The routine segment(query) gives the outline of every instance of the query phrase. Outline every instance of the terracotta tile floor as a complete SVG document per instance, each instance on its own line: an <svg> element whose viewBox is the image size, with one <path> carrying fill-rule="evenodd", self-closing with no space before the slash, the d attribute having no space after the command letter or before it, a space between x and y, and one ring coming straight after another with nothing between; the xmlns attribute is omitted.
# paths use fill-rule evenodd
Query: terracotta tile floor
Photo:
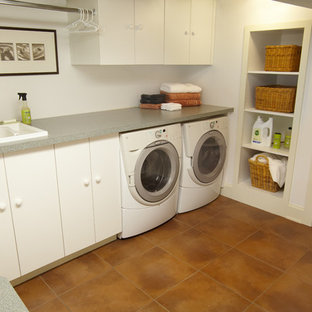
<svg viewBox="0 0 312 312"><path fill-rule="evenodd" d="M98 312L211 312L312 312L312 228L301 225L227 198L220 196L217 200L204 207L188 213L178 215L167 223L149 232L130 239L117 240L94 251L69 262L18 286L16 290L30 311L43 312Z"/></svg>

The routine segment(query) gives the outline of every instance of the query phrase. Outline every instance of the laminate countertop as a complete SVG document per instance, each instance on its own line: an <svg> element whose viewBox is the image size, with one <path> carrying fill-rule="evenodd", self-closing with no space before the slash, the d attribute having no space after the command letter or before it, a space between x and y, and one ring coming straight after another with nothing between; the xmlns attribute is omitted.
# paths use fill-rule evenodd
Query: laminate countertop
<svg viewBox="0 0 312 312"><path fill-rule="evenodd" d="M22 301L17 294L14 289L6 278L0 276L0 312L28 312L28 310Z"/></svg>
<svg viewBox="0 0 312 312"><path fill-rule="evenodd" d="M69 142L81 139L96 137L116 133L128 132L143 129L178 123L186 122L210 118L221 115L225 115L235 110L230 107L225 107L209 105L202 105L191 107L184 107L180 110L176 111L170 111L147 109L141 109L137 107L122 109L88 113L32 120L32 126L48 131L47 137L9 143L0 145L0 153L6 153L47 146L55 144Z"/></svg>

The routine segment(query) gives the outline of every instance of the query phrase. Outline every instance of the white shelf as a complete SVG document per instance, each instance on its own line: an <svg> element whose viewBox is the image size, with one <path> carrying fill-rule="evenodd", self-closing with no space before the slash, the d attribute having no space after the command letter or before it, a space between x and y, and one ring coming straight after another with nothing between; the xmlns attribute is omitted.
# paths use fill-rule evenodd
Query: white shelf
<svg viewBox="0 0 312 312"><path fill-rule="evenodd" d="M254 74L271 75L287 75L298 76L299 74L299 72L287 72L271 71L264 71L262 70L258 71L250 70L249 69L248 74Z"/></svg>
<svg viewBox="0 0 312 312"><path fill-rule="evenodd" d="M283 190L284 190L283 188L277 192L272 192L268 191L258 188L255 187L251 185L251 181L250 178L243 181L239 182L239 185L245 187L247 192L248 191L255 192L260 194L263 196L273 196L279 199L283 199L283 194L284 194Z"/></svg>
<svg viewBox="0 0 312 312"><path fill-rule="evenodd" d="M255 144L249 143L246 143L242 144L242 147L249 149L256 150L262 152L264 152L276 155L288 157L289 155L289 149L287 149L281 146L281 148L280 149L276 149L271 147L267 147Z"/></svg>
<svg viewBox="0 0 312 312"><path fill-rule="evenodd" d="M263 110L258 110L254 108L245 108L246 113L247 112L259 114L264 114L277 116L293 118L294 117L294 113L286 113L278 112Z"/></svg>

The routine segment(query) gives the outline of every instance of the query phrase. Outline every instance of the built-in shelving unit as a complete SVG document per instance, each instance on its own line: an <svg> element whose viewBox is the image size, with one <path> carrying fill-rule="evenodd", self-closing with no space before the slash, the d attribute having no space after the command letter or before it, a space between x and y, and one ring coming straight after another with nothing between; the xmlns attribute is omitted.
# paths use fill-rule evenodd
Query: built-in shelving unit
<svg viewBox="0 0 312 312"><path fill-rule="evenodd" d="M256 26L250 26L245 28L242 72L241 77L240 99L235 169L235 176L233 185L224 187L223 194L251 205L301 222L299 212L292 213L289 200L299 129L300 118L309 48L309 43L311 32L311 21L300 22L274 25ZM248 159L254 155L263 152L281 156L288 158L287 171L285 185L279 192L275 193L256 188L251 186ZM297 86L295 109L293 113L287 113L259 110L255 108L255 90L257 86L266 86L269 85ZM299 72L279 72L265 71L265 46L270 45L282 45L285 44L294 44L302 47ZM273 131L282 133L282 143L288 126L292 128L292 137L290 149L283 148L283 142L279 150L272 147L264 147L251 143L252 128L257 116L261 116L265 120L273 116Z"/></svg>

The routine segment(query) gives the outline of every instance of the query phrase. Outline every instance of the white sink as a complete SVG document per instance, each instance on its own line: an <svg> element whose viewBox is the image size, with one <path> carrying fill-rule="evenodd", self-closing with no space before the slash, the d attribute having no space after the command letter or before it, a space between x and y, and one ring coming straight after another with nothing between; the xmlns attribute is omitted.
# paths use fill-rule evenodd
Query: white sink
<svg viewBox="0 0 312 312"><path fill-rule="evenodd" d="M11 123L0 125L0 144L2 144L24 140L43 137L48 136L48 132L44 130L31 126L24 124L20 122L14 122L16 123Z"/></svg>

